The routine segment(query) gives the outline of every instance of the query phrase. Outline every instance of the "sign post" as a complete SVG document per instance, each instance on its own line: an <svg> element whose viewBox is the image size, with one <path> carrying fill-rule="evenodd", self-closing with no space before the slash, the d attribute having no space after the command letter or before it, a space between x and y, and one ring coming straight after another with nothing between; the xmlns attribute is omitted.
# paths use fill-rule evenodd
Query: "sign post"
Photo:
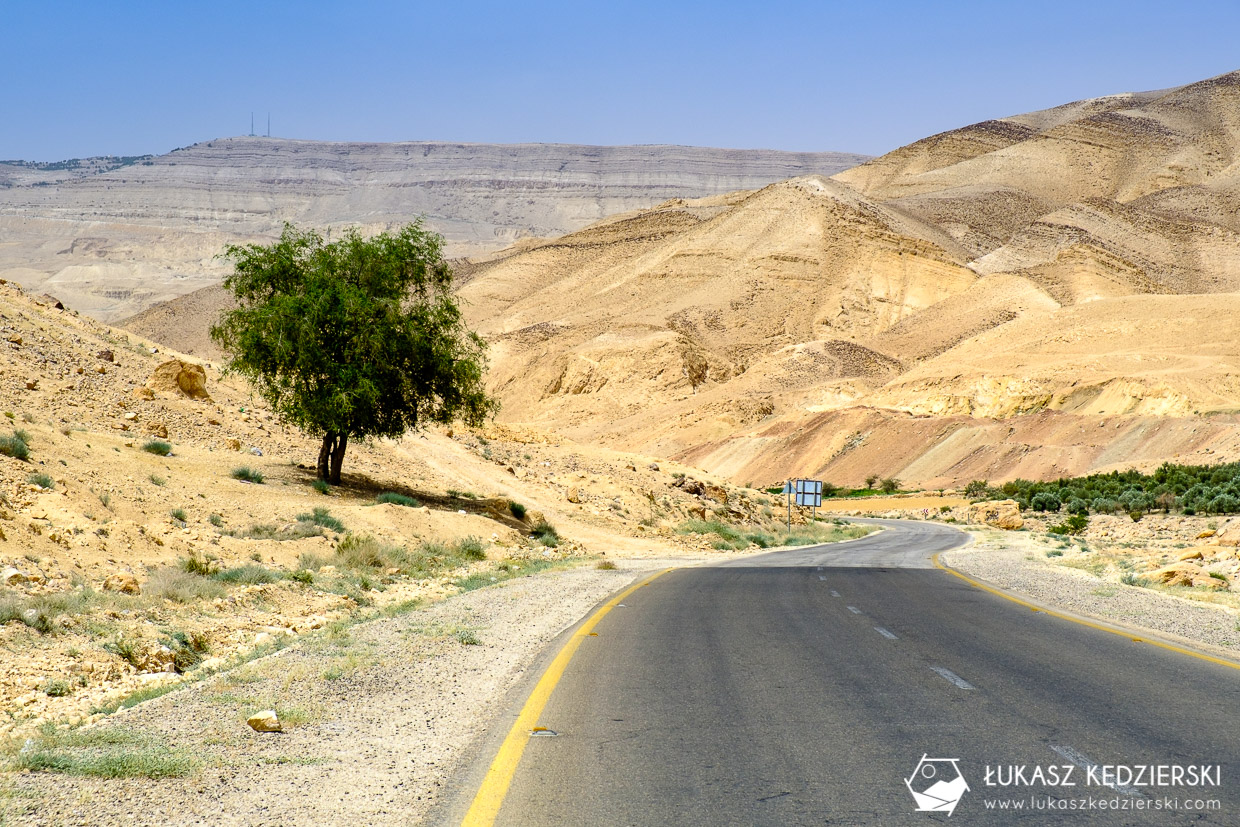
<svg viewBox="0 0 1240 827"><path fill-rule="evenodd" d="M820 480L798 479L786 481L783 491L787 499L787 523L788 531L791 532L791 508L794 501L796 505L804 507L813 507L813 518L816 518L816 509L821 506L823 484Z"/></svg>
<svg viewBox="0 0 1240 827"><path fill-rule="evenodd" d="M791 532L791 507L794 490L792 479L785 482L783 493L785 495L787 510L787 530Z"/></svg>

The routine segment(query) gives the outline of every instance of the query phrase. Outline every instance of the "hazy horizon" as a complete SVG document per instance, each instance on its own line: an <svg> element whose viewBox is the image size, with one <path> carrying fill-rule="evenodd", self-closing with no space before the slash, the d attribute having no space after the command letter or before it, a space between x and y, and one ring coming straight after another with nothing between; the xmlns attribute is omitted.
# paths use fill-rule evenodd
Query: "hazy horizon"
<svg viewBox="0 0 1240 827"><path fill-rule="evenodd" d="M183 7L138 0L121 10L91 3L18 1L5 10L10 39L0 60L7 82L1 92L0 159L52 161L95 156L161 154L192 143L249 133L251 111L256 133L265 133L270 112L272 137L363 142L559 143L597 145L676 145L878 155L911 141L963 125L1104 95L1173 87L1236 70L1232 34L1240 23L1240 5L1224 2L1063 2L1008 8L980 2L926 4L897 0L860 6L845 3L639 2L604 9L559 2L518 5L489 2L432 5L366 0L347 11L318 0L256 4L224 0L211 6Z"/></svg>

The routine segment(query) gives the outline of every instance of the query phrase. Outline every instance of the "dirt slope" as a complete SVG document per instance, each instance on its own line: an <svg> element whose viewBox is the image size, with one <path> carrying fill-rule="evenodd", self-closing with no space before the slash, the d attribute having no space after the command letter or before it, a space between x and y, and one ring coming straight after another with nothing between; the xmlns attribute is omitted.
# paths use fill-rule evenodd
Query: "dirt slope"
<svg viewBox="0 0 1240 827"><path fill-rule="evenodd" d="M737 488L688 466L582 446L536 431L492 426L484 433L432 431L393 441L353 441L345 460L344 485L320 491L312 487L315 439L283 428L243 384L177 354L0 282L0 646L6 653L0 684L0 734L28 732L47 719L86 720L128 693L171 683L201 660L214 667L363 611L456 593L464 576L505 578L568 556L718 555L703 537L676 532L685 520L719 514L758 530L772 519L766 494ZM559 533L544 543L533 534L544 520ZM384 491L412 498L401 503L375 500ZM451 551L471 536L468 553Z"/></svg>

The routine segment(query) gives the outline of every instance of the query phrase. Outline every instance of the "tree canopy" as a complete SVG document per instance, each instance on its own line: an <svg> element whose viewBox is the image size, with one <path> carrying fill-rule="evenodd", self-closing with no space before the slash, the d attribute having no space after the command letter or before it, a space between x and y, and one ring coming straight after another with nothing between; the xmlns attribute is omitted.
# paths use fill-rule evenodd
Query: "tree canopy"
<svg viewBox="0 0 1240 827"><path fill-rule="evenodd" d="M452 273L442 257L442 237L424 229L419 221L394 232L365 238L350 228L336 241L326 241L319 233L286 224L279 240L270 244L229 245L221 256L233 262L234 271L223 283L235 296L237 308L223 313L210 334L231 356L225 368L247 377L282 421L323 439L317 467L319 478L338 484L348 438L398 437L427 423L461 420L476 426L497 410L499 404L485 392L486 344L466 327L451 292Z"/></svg>

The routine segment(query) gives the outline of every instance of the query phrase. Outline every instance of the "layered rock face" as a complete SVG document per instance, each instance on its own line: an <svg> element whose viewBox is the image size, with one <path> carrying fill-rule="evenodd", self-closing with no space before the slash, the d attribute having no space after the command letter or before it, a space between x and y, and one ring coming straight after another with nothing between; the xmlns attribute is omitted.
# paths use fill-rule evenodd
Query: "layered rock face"
<svg viewBox="0 0 1240 827"><path fill-rule="evenodd" d="M865 156L836 153L800 153L665 146L601 147L545 144L499 145L416 142L383 144L337 143L247 137L212 140L155 157L99 159L60 165L0 164L0 276L58 296L69 306L108 321L131 315L150 305L219 281L226 271L216 257L226 244L272 239L285 221L326 229L357 225L365 231L383 230L425 216L428 225L446 237L450 256L496 251L523 237L558 236L618 212L647 207L671 198L698 197L756 187L808 172L829 175L866 160Z"/></svg>

